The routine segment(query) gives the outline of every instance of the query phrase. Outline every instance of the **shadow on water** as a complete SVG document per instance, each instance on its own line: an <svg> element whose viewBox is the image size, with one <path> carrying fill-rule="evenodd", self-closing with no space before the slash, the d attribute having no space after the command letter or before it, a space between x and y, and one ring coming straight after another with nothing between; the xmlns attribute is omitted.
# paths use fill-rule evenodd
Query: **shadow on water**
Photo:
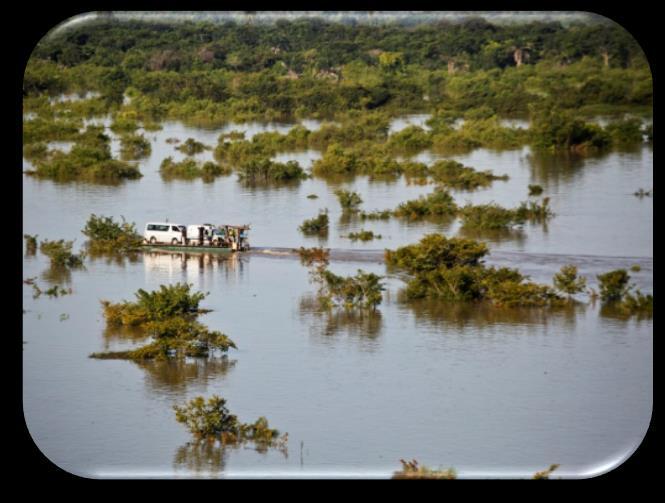
<svg viewBox="0 0 665 503"><path fill-rule="evenodd" d="M309 322L310 334L320 337L330 337L342 334L348 334L349 336L366 339L375 339L381 334L384 324L382 315L380 311L348 310L342 308L322 309L315 295L302 296L299 305L299 311L302 319Z"/></svg>
<svg viewBox="0 0 665 503"><path fill-rule="evenodd" d="M586 312L587 304L576 302L558 308L517 308L497 307L487 302L459 302L432 300L420 300L406 303L400 302L400 309L411 312L414 316L417 325L422 325L439 327L468 328L466 327L482 328L494 325L546 325L553 323L571 329L575 326L577 317Z"/></svg>
<svg viewBox="0 0 665 503"><path fill-rule="evenodd" d="M176 359L164 361L136 361L136 365L145 371L145 381L150 390L157 393L178 394L184 394L189 384L198 384L207 382L213 379L225 376L229 371L235 367L237 360L232 360L225 355L220 357Z"/></svg>

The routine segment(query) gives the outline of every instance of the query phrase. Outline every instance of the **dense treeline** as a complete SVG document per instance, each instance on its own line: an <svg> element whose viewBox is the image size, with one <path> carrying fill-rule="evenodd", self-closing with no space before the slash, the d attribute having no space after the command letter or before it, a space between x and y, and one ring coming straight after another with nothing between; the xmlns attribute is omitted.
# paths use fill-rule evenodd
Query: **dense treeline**
<svg viewBox="0 0 665 503"><path fill-rule="evenodd" d="M309 19L266 24L226 23L160 23L99 21L83 23L45 38L37 46L25 72L24 87L27 109L40 107L39 95L94 90L101 94L77 106L83 109L131 110L143 118L186 118L191 121L212 121L336 116L339 111L380 109L391 115L410 110L463 112L482 105L497 114L527 113L528 105L554 99L563 108L652 105L651 75L642 51L625 29L613 24L581 24L565 27L555 22L536 22L499 26L475 18L462 23L441 22L408 27L397 25L372 26L363 24L347 25ZM123 104L125 94L132 101Z"/></svg>

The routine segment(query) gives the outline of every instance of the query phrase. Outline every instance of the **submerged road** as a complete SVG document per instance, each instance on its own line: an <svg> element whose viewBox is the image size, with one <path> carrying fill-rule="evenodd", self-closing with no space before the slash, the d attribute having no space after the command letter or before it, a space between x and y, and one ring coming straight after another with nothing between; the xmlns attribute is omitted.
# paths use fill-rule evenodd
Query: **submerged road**
<svg viewBox="0 0 665 503"><path fill-rule="evenodd" d="M485 264L500 267L513 267L534 279L550 278L555 273L564 265L571 264L577 266L580 273L595 282L595 276L616 269L627 269L633 282L639 288L653 290L653 257L628 257L614 256L558 254L503 251L492 251L484 258ZM330 249L330 259L332 263L337 261L380 264L384 263L384 249L368 250L342 249ZM250 250L248 255L288 259L299 259L297 249L282 247L255 247ZM629 269L636 265L641 268L638 272Z"/></svg>

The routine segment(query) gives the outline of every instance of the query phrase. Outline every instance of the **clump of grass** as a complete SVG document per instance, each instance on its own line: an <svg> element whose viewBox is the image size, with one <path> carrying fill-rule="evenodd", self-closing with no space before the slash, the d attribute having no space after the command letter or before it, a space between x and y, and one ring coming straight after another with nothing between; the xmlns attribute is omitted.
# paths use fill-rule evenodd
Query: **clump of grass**
<svg viewBox="0 0 665 503"><path fill-rule="evenodd" d="M111 131L118 133L125 133L134 132L139 126L137 122L131 117L116 115L110 127Z"/></svg>
<svg viewBox="0 0 665 503"><path fill-rule="evenodd" d="M306 198L311 199L317 199L319 196L315 194L310 194L306 196L308 197Z"/></svg>
<svg viewBox="0 0 665 503"><path fill-rule="evenodd" d="M454 468L434 470L427 467L419 465L417 460L406 461L401 458L402 469L393 473L392 479L435 479L452 480L457 478L457 474Z"/></svg>
<svg viewBox="0 0 665 503"><path fill-rule="evenodd" d="M524 219L520 218L515 210L507 209L500 206L494 203L479 205L468 205L462 208L460 212L462 219L462 227L466 229L489 230L506 229L515 224L523 223Z"/></svg>
<svg viewBox="0 0 665 503"><path fill-rule="evenodd" d="M573 265L563 265L559 272L554 275L553 279L553 283L556 289L564 293L570 297L585 290L586 286L586 279L578 275L577 267Z"/></svg>
<svg viewBox="0 0 665 503"><path fill-rule="evenodd" d="M632 272L637 272L641 271L641 266L637 264L635 264L631 266L630 269Z"/></svg>
<svg viewBox="0 0 665 503"><path fill-rule="evenodd" d="M139 249L143 240L142 236L137 233L135 223L129 223L121 216L122 222L115 222L112 217L99 216L91 214L82 233L89 238L89 247L91 252L120 252L135 251Z"/></svg>
<svg viewBox="0 0 665 503"><path fill-rule="evenodd" d="M545 196L540 204L534 201L522 202L516 211L517 218L539 223L544 222L555 216L549 206L550 198Z"/></svg>
<svg viewBox="0 0 665 503"><path fill-rule="evenodd" d="M170 137L165 140L165 142L168 144L177 144L181 142L181 140L175 137Z"/></svg>
<svg viewBox="0 0 665 503"><path fill-rule="evenodd" d="M191 156L202 152L205 150L209 150L212 148L192 138L188 138L184 143L175 148L189 156Z"/></svg>
<svg viewBox="0 0 665 503"><path fill-rule="evenodd" d="M457 189L472 190L483 187L487 187L495 180L508 180L508 175L497 176L490 171L477 172L474 168L465 166L461 163L453 160L436 161L429 169L430 174L435 181L449 187Z"/></svg>
<svg viewBox="0 0 665 503"><path fill-rule="evenodd" d="M549 479L549 477L554 471L558 469L560 465L558 464L552 464L549 468L542 471L536 472L533 477L533 479Z"/></svg>
<svg viewBox="0 0 665 503"><path fill-rule="evenodd" d="M600 297L602 302L614 302L621 301L631 288L629 284L630 277L626 270L622 269L617 269L597 276L599 283Z"/></svg>
<svg viewBox="0 0 665 503"><path fill-rule="evenodd" d="M542 186L537 184L530 184L528 187L529 192L528 195L531 196L535 196L540 195L542 194L544 190Z"/></svg>
<svg viewBox="0 0 665 503"><path fill-rule="evenodd" d="M319 247L315 247L309 248L300 247L298 251L299 256L302 264L308 266L309 266L316 262L318 263L327 264L329 263L330 250Z"/></svg>
<svg viewBox="0 0 665 503"><path fill-rule="evenodd" d="M306 235L327 235L329 227L329 218L326 210L320 212L318 216L304 221L298 229Z"/></svg>
<svg viewBox="0 0 665 503"><path fill-rule="evenodd" d="M242 444L246 442L254 442L261 451L271 447L285 448L288 441L288 433L281 436L278 430L270 428L268 421L265 417L261 417L252 423L241 423L236 416L230 413L224 398L214 395L206 400L203 396L197 396L182 406L174 405L177 421L185 425L196 439L217 440L224 445L228 444L233 445Z"/></svg>
<svg viewBox="0 0 665 503"><path fill-rule="evenodd" d="M339 189L334 192L337 197L340 204L343 212L357 212L359 208L363 201L360 195L356 192L346 190L342 189Z"/></svg>
<svg viewBox="0 0 665 503"><path fill-rule="evenodd" d="M24 238L26 243L26 254L31 256L36 254L37 248L37 239L38 235L34 235L24 234Z"/></svg>
<svg viewBox="0 0 665 503"><path fill-rule="evenodd" d="M231 132L221 134L218 139L219 142L222 142L228 139L232 141L237 140L244 140L245 138L245 132L243 131L229 131Z"/></svg>
<svg viewBox="0 0 665 503"><path fill-rule="evenodd" d="M356 240L367 241L375 239L381 239L382 236L379 234L374 234L373 231L367 230L361 230L358 232L352 232L347 235L347 239L348 238L354 241Z"/></svg>
<svg viewBox="0 0 665 503"><path fill-rule="evenodd" d="M138 159L149 156L151 152L151 146L149 141L143 135L135 134L126 134L121 136L120 140L121 142L121 157L126 160L131 160Z"/></svg>
<svg viewBox="0 0 665 503"><path fill-rule="evenodd" d="M84 251L77 254L72 254L73 241L67 241L60 239L61 240L53 241L45 240L40 242L40 251L44 254L49 257L52 267L74 269L82 267L85 256Z"/></svg>
<svg viewBox="0 0 665 503"><path fill-rule="evenodd" d="M454 216L457 212L458 208L449 192L438 186L434 192L426 196L422 196L415 200L411 200L400 204L393 212L395 216L412 220L435 217Z"/></svg>
<svg viewBox="0 0 665 503"><path fill-rule="evenodd" d="M636 315L639 317L653 317L653 295L649 294L644 294L639 290L632 291L636 286L630 283L630 277L626 270L622 269L618 269L596 276L599 282L600 298L605 308L615 308L621 315L628 316Z"/></svg>

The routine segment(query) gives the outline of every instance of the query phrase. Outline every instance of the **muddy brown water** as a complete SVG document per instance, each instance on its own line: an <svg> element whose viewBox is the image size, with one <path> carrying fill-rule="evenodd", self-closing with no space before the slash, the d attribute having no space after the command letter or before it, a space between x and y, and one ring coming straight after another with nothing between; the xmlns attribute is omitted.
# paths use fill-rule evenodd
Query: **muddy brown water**
<svg viewBox="0 0 665 503"><path fill-rule="evenodd" d="M341 211L333 192L339 186L360 192L366 210L393 208L400 202L431 192L433 187L361 177L337 185L315 178L290 187L244 187L233 175L213 181L163 181L157 169L165 156L184 157L166 139L192 137L213 147L221 131L289 130L290 125L253 123L206 130L168 121L160 131L146 133L154 148L150 157L139 162L144 178L114 186L54 182L23 177L24 232L50 239L75 239L77 249L85 238L80 232L90 214L122 216L142 227L146 221L251 223L252 252L225 260L186 254L142 254L134 261L87 260L86 267L64 278L49 276L45 256L25 257L23 274L47 286L53 279L67 282L74 292L61 298L33 297L29 286L24 287L24 414L34 441L46 456L63 469L87 477L358 477L387 477L399 467L399 458L414 458L431 467L455 467L460 477L501 476L524 477L559 462L559 477L587 477L612 469L639 445L649 424L652 404L653 321L605 316L584 297L580 306L556 312L536 310L506 311L441 303L402 304L397 298L403 281L390 275L379 314L371 317L321 313L312 308L313 286L292 248L320 245L333 248L331 270L350 275L359 268L385 275L382 250L415 242L427 232L459 233L459 222L340 221ZM641 266L631 277L643 291L653 292L653 198L636 198L632 192L653 187L653 150L646 145L633 150L586 158L535 155L527 148L509 151L480 150L451 157L473 167L511 176L476 192L453 191L458 204L492 202L511 207L528 198L528 184L541 183L556 215L546 226L527 225L518 235L486 237L492 251L487 262L519 268L537 281L548 282L561 265L573 262L593 285L596 274L619 267ZM133 347L142 340L135 334L106 332L99 301L131 299L138 288L149 289L182 280L209 294L202 306L213 309L200 321L229 335L239 346L224 359L170 363L141 363L88 359L90 352ZM172 405L197 395L224 395L232 412L245 422L266 415L272 426L289 433L288 457L275 450L264 454L251 449L196 448L184 427L175 421ZM303 237L297 226L328 207L332 223L328 239ZM382 235L382 239L363 243L342 237L364 227ZM281 160L296 159L308 169L318 151L279 154ZM411 115L392 125L393 130L426 119ZM416 157L428 163L442 157L426 151ZM212 159L211 150L195 158ZM114 154L120 147L114 135Z"/></svg>

